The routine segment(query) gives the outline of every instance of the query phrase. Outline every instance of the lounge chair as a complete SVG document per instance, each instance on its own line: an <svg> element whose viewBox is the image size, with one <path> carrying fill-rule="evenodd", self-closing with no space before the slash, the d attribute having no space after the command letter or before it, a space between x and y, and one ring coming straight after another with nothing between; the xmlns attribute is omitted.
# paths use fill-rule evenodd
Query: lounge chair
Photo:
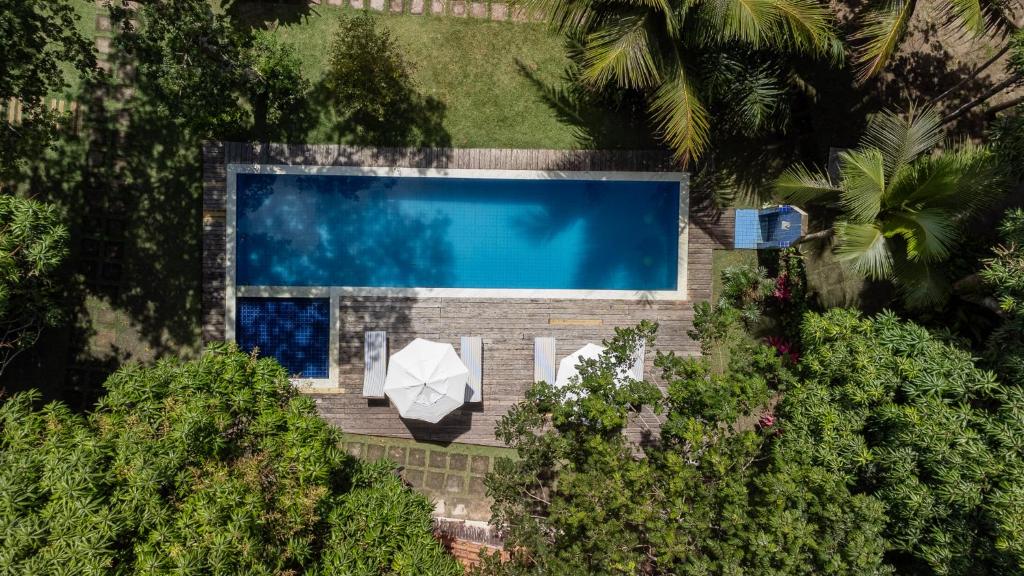
<svg viewBox="0 0 1024 576"><path fill-rule="evenodd" d="M627 374L633 379L641 382L644 378L645 348L645 342L641 341L638 346L633 358L633 363L629 368Z"/></svg>
<svg viewBox="0 0 1024 576"><path fill-rule="evenodd" d="M556 345L555 338L551 337L535 337L534 356L535 363L534 370L534 381L538 382L543 381L553 385L556 378Z"/></svg>
<svg viewBox="0 0 1024 576"><path fill-rule="evenodd" d="M384 387L386 377L387 357L387 333L383 331L365 331L364 357L365 361L364 374L363 397L372 398L385 398Z"/></svg>
<svg viewBox="0 0 1024 576"><path fill-rule="evenodd" d="M460 350L460 355L463 362L469 370L469 379L467 385L465 400L467 402L482 402L482 339L479 337L461 337Z"/></svg>

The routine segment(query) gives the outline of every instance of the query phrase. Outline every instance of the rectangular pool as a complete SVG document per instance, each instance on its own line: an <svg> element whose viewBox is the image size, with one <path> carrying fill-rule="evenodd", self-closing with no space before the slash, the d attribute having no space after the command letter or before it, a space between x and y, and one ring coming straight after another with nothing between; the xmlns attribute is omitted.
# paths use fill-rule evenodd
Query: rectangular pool
<svg viewBox="0 0 1024 576"><path fill-rule="evenodd" d="M229 235L234 234L234 284L238 286L307 287L357 287L370 289L635 291L683 291L685 200L681 173L559 173L555 172L292 167L291 166L231 166L229 171Z"/></svg>

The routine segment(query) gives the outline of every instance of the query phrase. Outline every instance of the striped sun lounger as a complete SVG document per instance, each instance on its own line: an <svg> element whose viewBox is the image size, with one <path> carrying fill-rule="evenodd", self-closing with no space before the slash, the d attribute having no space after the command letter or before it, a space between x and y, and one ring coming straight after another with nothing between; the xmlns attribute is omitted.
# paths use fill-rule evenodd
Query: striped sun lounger
<svg viewBox="0 0 1024 576"><path fill-rule="evenodd" d="M553 385L556 377L556 346L555 338L551 337L535 337L534 356L535 363L534 370L534 381L537 382L543 381Z"/></svg>
<svg viewBox="0 0 1024 576"><path fill-rule="evenodd" d="M387 358L387 333L383 331L366 331L365 336L365 361L363 391L363 396L369 398L385 398L384 385L386 376Z"/></svg>
<svg viewBox="0 0 1024 576"><path fill-rule="evenodd" d="M479 337L461 337L460 350L460 355L463 362L469 370L469 377L465 399L466 402L482 402L482 339Z"/></svg>

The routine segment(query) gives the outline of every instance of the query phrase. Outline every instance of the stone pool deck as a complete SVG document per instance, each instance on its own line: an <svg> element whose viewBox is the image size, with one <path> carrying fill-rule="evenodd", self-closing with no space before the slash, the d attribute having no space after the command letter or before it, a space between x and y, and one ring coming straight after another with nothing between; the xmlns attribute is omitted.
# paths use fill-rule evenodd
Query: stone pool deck
<svg viewBox="0 0 1024 576"><path fill-rule="evenodd" d="M599 342L613 335L615 327L633 326L644 318L661 324L655 349L689 355L699 354L699 346L686 335L692 323L693 302L711 297L712 250L732 244L732 214L718 214L708 199L690 193L689 216L681 233L687 234L687 279L689 300L602 300L462 298L341 297L338 308L340 365L339 386L334 390L312 392L323 417L349 433L442 442L456 442L497 446L493 425L520 398L533 381L533 339L538 336L555 336L558 356L568 354L588 342ZM573 151L539 150L362 148L333 145L262 145L214 142L204 145L204 175L203 338L207 341L225 338L226 165L231 164L272 164L322 166L361 166L421 168L586 171L679 171L665 153L646 151ZM464 405L436 425L401 419L388 401L368 399L361 396L363 371L362 351L364 330L387 330L389 351L396 352L417 336L457 344L460 336L480 336L483 340L483 403ZM660 422L650 413L634 423L630 432L637 437L656 430ZM660 385L652 352L647 354L646 378Z"/></svg>

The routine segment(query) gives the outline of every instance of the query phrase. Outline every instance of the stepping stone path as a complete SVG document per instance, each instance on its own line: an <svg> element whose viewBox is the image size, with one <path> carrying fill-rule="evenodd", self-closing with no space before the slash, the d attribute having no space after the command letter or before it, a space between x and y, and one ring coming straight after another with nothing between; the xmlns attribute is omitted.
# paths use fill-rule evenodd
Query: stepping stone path
<svg viewBox="0 0 1024 576"><path fill-rule="evenodd" d="M411 440L370 436L344 435L344 449L352 456L372 461L386 458L400 467L402 478L415 489L430 497L435 506L434 515L458 520L489 521L491 500L487 498L484 478L493 468L493 460L497 457L514 455L511 450L452 443L447 445L415 442Z"/></svg>
<svg viewBox="0 0 1024 576"><path fill-rule="evenodd" d="M432 16L449 16L461 18L471 17L475 19L498 21L510 21L518 23L541 22L545 19L541 13L530 14L523 8L511 8L507 2L490 2L466 0L327 0L327 4L335 6L347 6L359 10L369 9L374 11L418 15L428 14Z"/></svg>

